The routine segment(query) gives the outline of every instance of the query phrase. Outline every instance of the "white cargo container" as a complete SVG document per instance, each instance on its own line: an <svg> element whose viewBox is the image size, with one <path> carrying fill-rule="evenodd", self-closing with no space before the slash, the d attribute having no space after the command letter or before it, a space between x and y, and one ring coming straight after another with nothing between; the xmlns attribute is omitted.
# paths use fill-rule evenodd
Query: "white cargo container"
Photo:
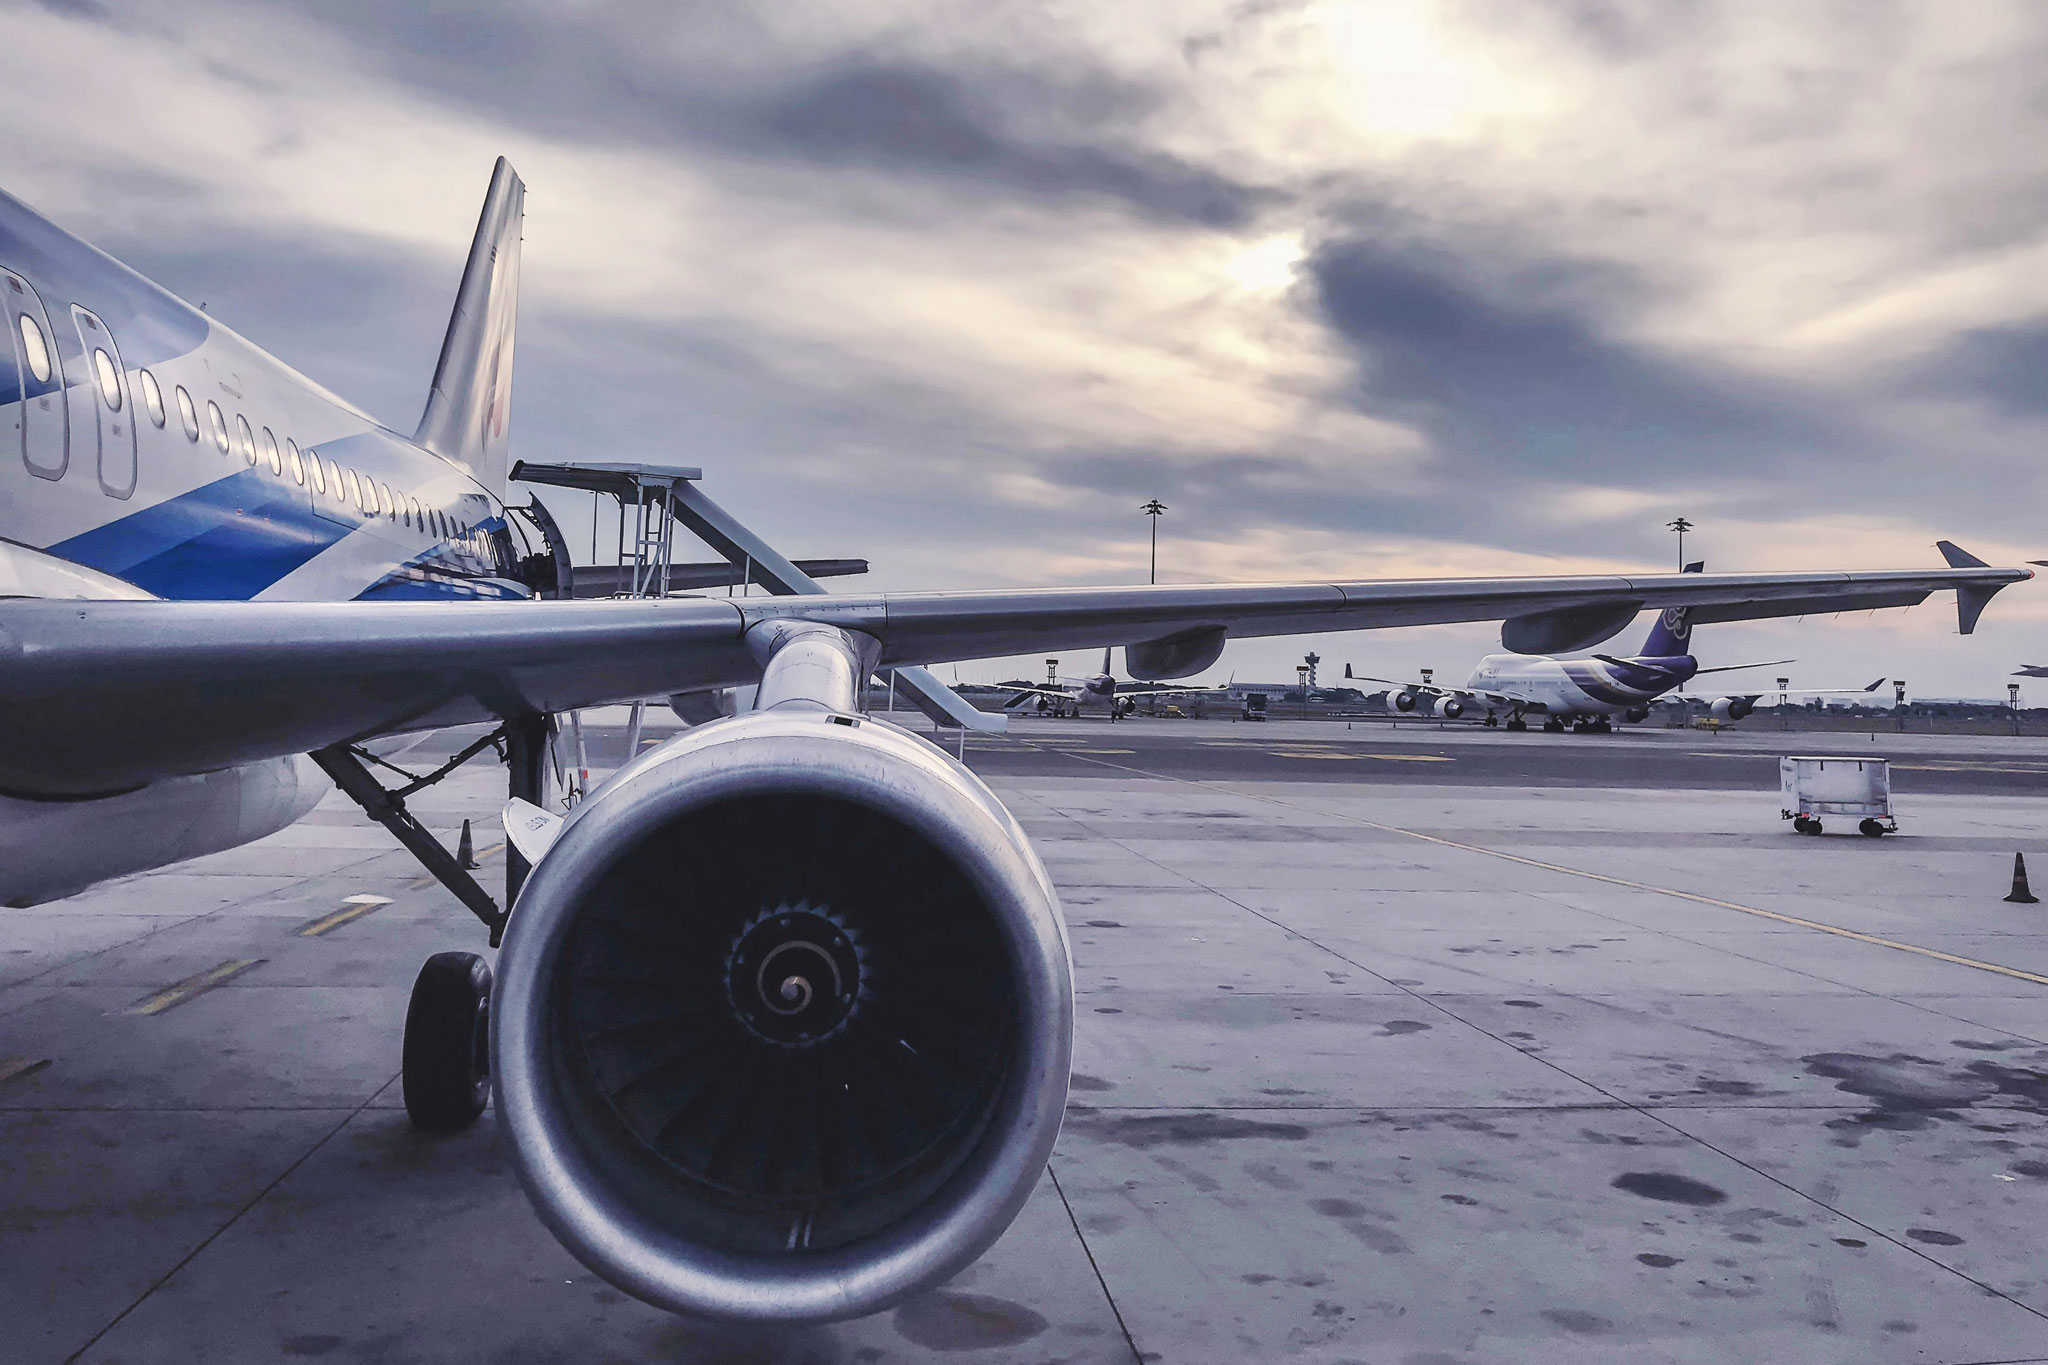
<svg viewBox="0 0 2048 1365"><path fill-rule="evenodd" d="M1887 760L1832 756L1784 756L1780 758L1781 817L1792 821L1796 832L1814 835L1823 833L1823 816L1859 818L1859 832L1874 838L1898 830L1890 805L1889 767Z"/></svg>

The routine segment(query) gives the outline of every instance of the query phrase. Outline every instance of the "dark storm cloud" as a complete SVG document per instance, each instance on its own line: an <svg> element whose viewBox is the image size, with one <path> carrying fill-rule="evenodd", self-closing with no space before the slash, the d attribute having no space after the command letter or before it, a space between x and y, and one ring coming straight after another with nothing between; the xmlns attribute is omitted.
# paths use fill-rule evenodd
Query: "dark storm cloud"
<svg viewBox="0 0 2048 1365"><path fill-rule="evenodd" d="M742 142L821 164L856 165L929 175L1036 198L1096 197L1119 201L1149 219L1227 229L1243 226L1272 195L1159 152L1079 142L1031 141L1006 133L998 103L988 97L986 83L901 61L873 63L858 59L768 98L733 128ZM1055 101L1065 98L1063 90L1014 76L994 82L1024 100ZM1114 105L1151 102L1139 91L1117 100L1115 87L1097 82L1090 93L1106 119L1123 113Z"/></svg>
<svg viewBox="0 0 2048 1365"><path fill-rule="evenodd" d="M544 134L916 176L955 192L1030 201L1090 198L1120 205L1150 221L1222 228L1240 227L1275 193L1128 140L1120 132L1163 104L1160 91L1069 57L1042 69L963 58L944 68L881 42L816 59L745 70L775 46L740 7L503 9L488 24L405 5L367 4L309 10L411 88Z"/></svg>
<svg viewBox="0 0 2048 1365"><path fill-rule="evenodd" d="M1364 374L1358 402L1377 414L1400 416L1436 436L1460 476L1634 482L1648 466L1668 468L1674 460L1698 459L1729 475L1754 473L1795 455L1842 448L1857 436L1839 417L1772 383L1668 356L1607 336L1588 297L1629 297L1637 286L1607 270L1569 261L1537 262L1510 279L1516 297L1500 300L1475 289L1452 255L1344 239L1318 249L1307 267L1317 305L1330 326L1360 353Z"/></svg>
<svg viewBox="0 0 2048 1365"><path fill-rule="evenodd" d="M1920 373L1921 382L1934 392L1977 399L2007 415L2031 418L2048 417L2048 320L2009 327L1974 330L1963 334L1941 355L1925 363Z"/></svg>

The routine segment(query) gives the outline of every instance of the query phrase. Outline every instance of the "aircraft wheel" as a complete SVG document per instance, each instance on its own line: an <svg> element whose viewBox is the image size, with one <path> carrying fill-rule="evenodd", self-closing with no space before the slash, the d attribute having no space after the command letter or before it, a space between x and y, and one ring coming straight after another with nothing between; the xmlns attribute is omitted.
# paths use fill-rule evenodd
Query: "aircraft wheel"
<svg viewBox="0 0 2048 1365"><path fill-rule="evenodd" d="M1552 718L1546 720L1543 724L1543 732L1548 733L1562 733L1564 729L1563 721Z"/></svg>
<svg viewBox="0 0 2048 1365"><path fill-rule="evenodd" d="M415 1128L429 1132L454 1132L468 1127L481 1115L489 1098L489 1001L493 973L483 958L467 952L442 952L431 957L421 969L412 992L405 1026L402 1056L402 1086L406 1110Z"/></svg>
<svg viewBox="0 0 2048 1365"><path fill-rule="evenodd" d="M1859 823L1859 832L1865 836L1875 838L1884 836L1888 831L1885 826L1874 818L1867 818Z"/></svg>
<svg viewBox="0 0 2048 1365"><path fill-rule="evenodd" d="M1527 722L1519 718L1512 718L1504 723L1504 729L1513 732L1522 732L1527 730Z"/></svg>

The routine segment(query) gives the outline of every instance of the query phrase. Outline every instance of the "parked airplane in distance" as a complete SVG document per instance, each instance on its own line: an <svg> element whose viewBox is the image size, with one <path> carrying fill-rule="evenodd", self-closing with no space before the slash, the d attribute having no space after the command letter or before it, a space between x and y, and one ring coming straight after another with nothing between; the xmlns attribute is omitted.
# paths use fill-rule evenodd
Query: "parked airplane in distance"
<svg viewBox="0 0 2048 1365"><path fill-rule="evenodd" d="M1074 980L1057 893L1020 826L978 776L929 741L863 711L867 679L883 670L914 681L924 663L1122 645L1131 672L1163 681L1211 668L1229 638L1499 619L1508 648L1588 649L1648 608L1690 607L1729 619L1915 603L1950 589L1964 630L2021 569L1451 579L832 594L668 469L691 530L777 595L586 600L544 505L507 506L509 408L524 185L502 159L493 175L420 424L409 434L383 426L200 311L0 193L0 897L10 907L263 837L303 815L335 782L487 926L499 957L437 953L415 984L400 1073L408 1112L422 1128L457 1129L493 1103L512 1163L548 1227L593 1270L641 1300L680 1312L757 1321L816 1321L870 1313L957 1275L994 1242L1040 1185L1066 1107ZM387 789L366 762L366 743L478 722L496 726L457 757L507 763L508 905L499 905L403 803L452 766ZM645 751L563 818L545 778L553 715L611 702L742 689L754 709L696 726ZM623 465L584 465L607 478L637 477Z"/></svg>
<svg viewBox="0 0 2048 1365"><path fill-rule="evenodd" d="M1692 622L1688 608L1668 608L1655 620L1639 654L1625 658L1602 653L1571 657L1494 654L1481 659L1463 688L1368 677L1400 689L1390 696L1396 711L1409 712L1425 706L1440 718L1453 719L1483 707L1487 724L1498 723L1505 711L1505 729L1526 730L1528 713L1542 714L1544 732L1609 733L1616 715L1634 723L1647 719L1652 705L1668 701L1702 701L1719 721L1739 721L1748 715L1765 692L1692 694L1680 691L1691 679L1709 674L1792 663L1789 659L1702 668L1690 652ZM1875 692L1884 678L1858 688L1795 689L1800 696ZM1940 543L1953 564L1961 552L1947 542ZM1685 565L1685 573L1703 573L1704 561Z"/></svg>
<svg viewBox="0 0 2048 1365"><path fill-rule="evenodd" d="M2026 665L2015 671L2011 676L2036 677L2034 678L2048 677L2048 665Z"/></svg>
<svg viewBox="0 0 2048 1365"><path fill-rule="evenodd" d="M1036 702L1037 710L1055 715L1079 715L1086 711L1103 710L1112 722L1131 715L1141 697L1209 695L1222 689L1118 680L1111 671L1112 648L1105 647L1101 672L1088 677L1059 677L1043 685L995 684L996 688L1018 694L1005 704L1005 710L1017 710Z"/></svg>

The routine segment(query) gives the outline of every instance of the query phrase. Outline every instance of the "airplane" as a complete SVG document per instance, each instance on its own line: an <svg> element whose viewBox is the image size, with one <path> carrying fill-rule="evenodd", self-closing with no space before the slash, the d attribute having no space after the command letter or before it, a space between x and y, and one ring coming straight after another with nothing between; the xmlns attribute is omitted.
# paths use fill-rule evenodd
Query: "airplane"
<svg viewBox="0 0 2048 1365"><path fill-rule="evenodd" d="M2032 573L1977 564L1880 572L1536 577L830 594L669 466L510 466L509 423L524 184L502 158L494 169L419 424L386 427L202 311L0 193L0 716L0 906L34 905L106 879L251 842L293 823L335 785L392 834L482 925L498 955L445 951L422 966L404 1022L401 1080L411 1122L441 1132L473 1124L488 1102L536 1213L575 1256L618 1288L669 1311L757 1322L815 1322L872 1313L960 1272L1001 1236L1041 1180L1065 1111L1074 1018L1072 966L1056 891L1020 826L976 775L935 743L863 710L868 678L886 673L961 726L985 724L922 668L932 662L1123 645L1133 673L1170 680L1210 668L1230 638L1499 619L1507 647L1557 651L1590 647L1647 608L1720 612L1719 620L1912 603L1953 590L1966 633L1994 593ZM546 505L507 501L515 467L532 480L664 478L666 508L769 595L582 599ZM752 709L698 723L645 750L564 813L546 779L556 715L654 696L729 699L744 690ZM502 904L406 808L410 793L477 759L506 765L508 855ZM491 728L434 771L387 787L375 746L473 724Z"/></svg>
<svg viewBox="0 0 2048 1365"><path fill-rule="evenodd" d="M1680 691L1691 679L1710 674L1792 663L1789 659L1701 668L1690 652L1693 608L1677 607L1665 610L1654 621L1638 655L1626 657L1597 653L1568 657L1492 654L1481 659L1463 688L1369 677L1397 688L1390 700L1396 711L1409 712L1424 704L1439 718L1454 719L1477 707L1486 707L1485 724L1495 724L1506 711L1505 730L1526 731L1528 712L1543 715L1544 732L1611 733L1616 715L1634 723L1647 719L1652 706L1667 701L1701 701L1718 721L1739 721L1748 715L1765 692L1694 694ZM1886 680L1881 678L1859 688L1797 688L1800 696L1872 693ZM1952 564L1972 558L1945 540L1939 545ZM1684 565L1684 574L1704 573L1704 560Z"/></svg>
<svg viewBox="0 0 2048 1365"><path fill-rule="evenodd" d="M2011 676L2020 677L2048 677L2048 666L2038 665L2025 665L2015 671Z"/></svg>
<svg viewBox="0 0 2048 1365"><path fill-rule="evenodd" d="M1010 711L1036 702L1037 709L1056 715L1080 715L1084 710L1104 709L1112 722L1133 714L1139 697L1184 696L1217 693L1221 689L1117 680L1111 672L1111 648L1105 647L1101 672L1087 677L1062 677L1042 685L994 684L999 689L1019 694L1004 705Z"/></svg>

